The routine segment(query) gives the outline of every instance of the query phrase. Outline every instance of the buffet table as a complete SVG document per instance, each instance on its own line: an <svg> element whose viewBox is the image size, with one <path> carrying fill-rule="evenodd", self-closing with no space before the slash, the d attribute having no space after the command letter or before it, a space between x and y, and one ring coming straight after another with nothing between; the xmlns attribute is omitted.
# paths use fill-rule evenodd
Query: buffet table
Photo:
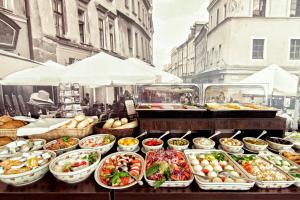
<svg viewBox="0 0 300 200"><path fill-rule="evenodd" d="M64 183L59 181L49 172L48 172L45 177L33 184L27 186L21 187L16 187L4 184L5 183L0 183L0 199L3 200L35 199L51 200L55 199L56 200L79 200L83 199L87 200L111 200L111 191L103 188L98 185L95 181L93 176L89 177L89 179L81 183L72 185Z"/></svg>
<svg viewBox="0 0 300 200"><path fill-rule="evenodd" d="M75 200L79 199L86 200L100 200L126 200L130 198L132 200L145 200L149 199L164 200L193 200L204 199L225 200L229 199L244 200L248 199L265 200L265 199L280 200L298 199L300 194L300 188L292 186L292 187L285 189L260 189L256 187L253 188L249 191L206 191L199 189L198 185L194 182L188 188L161 188L156 190L152 187L148 186L144 180L144 186L137 185L129 189L112 191L101 188L94 180L92 176L87 180L81 183L73 185L65 184L56 180L49 172L43 179L31 185L23 187L15 187L0 183L0 200L11 200L26 199L61 200L59 199L68 200Z"/></svg>

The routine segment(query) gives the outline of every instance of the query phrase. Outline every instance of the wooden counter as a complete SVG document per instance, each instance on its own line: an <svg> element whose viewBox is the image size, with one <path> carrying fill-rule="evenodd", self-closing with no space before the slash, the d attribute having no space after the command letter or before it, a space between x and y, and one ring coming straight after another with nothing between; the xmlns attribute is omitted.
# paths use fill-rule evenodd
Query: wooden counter
<svg viewBox="0 0 300 200"><path fill-rule="evenodd" d="M200 199L207 200L211 199L216 200L264 200L270 199L275 200L284 200L299 199L300 195L300 188L294 187L295 186L285 189L260 189L256 187L253 188L249 191L209 191L201 190L194 181L188 188L163 188L155 190L155 189L146 185L142 187L138 186L124 190L119 190L114 192L114 200L128 200L126 199L135 200L198 200Z"/></svg>
<svg viewBox="0 0 300 200"><path fill-rule="evenodd" d="M143 118L139 119L139 122L141 131L150 130L164 131L171 130L184 130L182 131L191 130L195 131L200 130L205 130L209 131L213 133L218 129L229 129L252 130L267 130L278 131L284 133L286 125L286 121L284 118L276 117L274 118Z"/></svg>
<svg viewBox="0 0 300 200"><path fill-rule="evenodd" d="M111 191L98 186L94 179L93 175L87 180L81 183L72 185L61 182L56 179L48 172L45 177L33 184L27 186L21 187L16 187L4 184L5 183L0 183L0 200L22 200L27 199L36 200L34 199L41 200L100 200L98 199L105 200L111 200Z"/></svg>

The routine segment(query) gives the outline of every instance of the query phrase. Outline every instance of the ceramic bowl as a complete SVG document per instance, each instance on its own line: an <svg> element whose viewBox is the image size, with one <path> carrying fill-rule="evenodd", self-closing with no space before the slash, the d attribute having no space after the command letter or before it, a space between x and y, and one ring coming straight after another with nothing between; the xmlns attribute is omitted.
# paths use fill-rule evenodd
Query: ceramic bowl
<svg viewBox="0 0 300 200"><path fill-rule="evenodd" d="M106 154L113 146L116 140L115 136L114 136L110 134L97 134L99 135L95 135L89 136L84 138L79 141L79 147L83 149L93 149L97 150L101 154ZM104 137L106 136L110 136L114 138L113 142L110 143L105 145L101 146L92 147L84 144L87 140L91 140L92 138L92 140L99 139Z"/></svg>
<svg viewBox="0 0 300 200"><path fill-rule="evenodd" d="M147 151L156 151L162 149L164 144L163 140L156 138L146 138L148 139L144 139L142 142L142 144L145 150L145 151L149 152ZM149 141L151 140L156 140L161 142L161 144L156 146L151 146L144 144Z"/></svg>
<svg viewBox="0 0 300 200"><path fill-rule="evenodd" d="M259 145L250 143L245 140L256 140L256 138L252 137L245 137L244 139L243 137L244 146L245 144L246 148L252 151L256 151L257 152L266 150L267 146L268 148L268 143L265 141L261 139L257 139L257 141L260 141L266 144L264 145Z"/></svg>
<svg viewBox="0 0 300 200"><path fill-rule="evenodd" d="M267 138L266 140L271 148L278 151L281 150L288 150L292 148L293 147L293 143L285 139L277 137L269 137L271 138L280 140L284 141L288 143L291 143L289 144L282 144L275 142L269 140L271 139Z"/></svg>
<svg viewBox="0 0 300 200"><path fill-rule="evenodd" d="M241 141L241 145L236 146L234 145L229 145L225 143L224 144L224 139L227 139L225 138L221 138L219 141L219 142L221 145L222 149L230 153L235 153L239 152L243 147L244 145Z"/></svg>
<svg viewBox="0 0 300 200"><path fill-rule="evenodd" d="M133 145L124 145L120 144L120 140L119 139L118 144L120 151L132 152L138 148L139 144L139 140L132 137L126 137L121 139L129 139L129 138L137 140L137 143Z"/></svg>
<svg viewBox="0 0 300 200"><path fill-rule="evenodd" d="M215 145L215 142L213 140L206 138L200 137L196 137L198 138L194 138L193 141L194 147L197 149L213 149ZM207 139L205 140L210 141L211 144L205 144L197 142L197 140L198 140L200 139L204 139L202 140Z"/></svg>
<svg viewBox="0 0 300 200"><path fill-rule="evenodd" d="M180 139L185 141L188 143L185 145L176 145L169 143L173 140L177 140L181 138L170 138L167 142L169 146L169 149L173 149L175 150L182 151L188 149L189 143L189 141L185 139Z"/></svg>
<svg viewBox="0 0 300 200"><path fill-rule="evenodd" d="M49 166L50 172L59 180L70 184L77 183L81 182L85 180L93 173L101 159L101 154L97 150L91 149L79 149L77 150L71 151L63 154L59 156L52 160ZM60 172L55 170L55 166L59 165L60 160L65 160L78 155L91 153L95 152L98 154L98 158L96 162L89 166L74 172Z"/></svg>
<svg viewBox="0 0 300 200"><path fill-rule="evenodd" d="M48 172L49 168L49 164L51 160L46 164L44 165L27 172L17 174L7 175L0 175L0 181L10 185L17 186L23 186L31 184L39 180L44 177L44 175ZM50 153L51 157L51 159L54 159L56 156L55 152L47 150L41 150L37 152L46 152ZM17 156L21 155L22 154L18 154Z"/></svg>
<svg viewBox="0 0 300 200"><path fill-rule="evenodd" d="M35 143L35 147L28 152L33 151L41 150L46 143L46 140L42 139L28 139L31 141ZM23 152L19 151L15 153L4 154L0 153L0 161L2 161L15 156L16 155ZM22 142L24 140L16 140L18 141L14 141L9 143L5 145L0 147L0 152L4 149L8 149L10 145L11 146L14 143L18 142Z"/></svg>
<svg viewBox="0 0 300 200"><path fill-rule="evenodd" d="M77 138L74 139L77 141L76 144L73 145L73 146L66 148L61 149L53 150L57 155L60 155L66 152L72 151L73 150L77 148L79 141L79 139ZM51 141L44 145L43 148L45 150L47 150L48 147L53 144L57 142L58 141L55 140Z"/></svg>

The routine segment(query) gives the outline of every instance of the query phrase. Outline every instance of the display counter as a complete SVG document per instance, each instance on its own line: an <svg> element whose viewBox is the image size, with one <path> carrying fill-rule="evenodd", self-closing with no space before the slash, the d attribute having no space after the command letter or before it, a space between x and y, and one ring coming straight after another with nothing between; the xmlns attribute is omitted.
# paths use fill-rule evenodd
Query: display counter
<svg viewBox="0 0 300 200"><path fill-rule="evenodd" d="M98 185L95 181L93 176L90 177L85 181L78 184L68 184L58 181L49 171L45 177L33 184L27 186L21 187L16 187L4 184L5 183L0 183L0 199L3 200L37 199L50 200L100 200L98 199L105 200L111 200L111 191L103 188Z"/></svg>
<svg viewBox="0 0 300 200"><path fill-rule="evenodd" d="M147 186L142 187L138 186L124 190L114 191L114 200L126 200L130 197L130 200L146 200L151 199L160 200L196 200L203 199L226 200L233 200L231 199L240 200L264 200L268 199L277 200L281 200L298 199L300 194L300 188L295 187L291 187L286 189L260 189L256 187L253 188L249 191L209 191L201 190L194 181L188 188L162 188L155 190L154 188Z"/></svg>
<svg viewBox="0 0 300 200"><path fill-rule="evenodd" d="M142 186L137 185L129 189L112 191L101 188L94 180L93 176L89 177L89 179L81 183L72 185L66 184L56 180L49 172L43 179L31 185L23 187L15 187L0 183L0 200L7 200L32 199L55 200L97 200L128 200L126 199L135 200L145 200L149 199L162 200L196 200L200 199L229 200L235 199L236 200L249 200L253 199L260 200L270 199L275 200L283 200L298 199L300 194L300 188L295 187L293 186L286 189L260 189L256 187L253 188L249 191L202 191L194 181L188 188L165 188L155 189L147 185L144 180L144 185Z"/></svg>

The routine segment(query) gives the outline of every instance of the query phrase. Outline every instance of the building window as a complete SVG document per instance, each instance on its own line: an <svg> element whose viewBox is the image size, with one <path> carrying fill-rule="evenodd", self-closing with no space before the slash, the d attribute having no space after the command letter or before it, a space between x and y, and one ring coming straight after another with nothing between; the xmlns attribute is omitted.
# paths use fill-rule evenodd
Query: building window
<svg viewBox="0 0 300 200"><path fill-rule="evenodd" d="M56 35L59 36L63 36L65 34L64 21L63 3L63 0L52 0L53 5L54 19L55 26L56 30Z"/></svg>
<svg viewBox="0 0 300 200"><path fill-rule="evenodd" d="M290 60L300 60L300 39L291 39L290 44Z"/></svg>
<svg viewBox="0 0 300 200"><path fill-rule="evenodd" d="M82 43L86 42L85 41L85 20L84 11L82 10L78 10L78 16L79 22L78 20L79 25L80 41Z"/></svg>
<svg viewBox="0 0 300 200"><path fill-rule="evenodd" d="M139 58L139 51L138 38L138 33L135 33L135 44L136 48L135 46L136 50L136 57Z"/></svg>
<svg viewBox="0 0 300 200"><path fill-rule="evenodd" d="M252 59L264 59L264 46L265 40L263 39L253 39L252 55Z"/></svg>
<svg viewBox="0 0 300 200"><path fill-rule="evenodd" d="M218 26L219 22L219 9L217 9L217 23L216 23Z"/></svg>
<svg viewBox="0 0 300 200"><path fill-rule="evenodd" d="M144 58L144 44L143 37L141 37L141 43L142 47L141 45L142 53L141 58L145 59Z"/></svg>
<svg viewBox="0 0 300 200"><path fill-rule="evenodd" d="M219 48L219 55L218 60L220 63L222 56L222 45L220 43Z"/></svg>
<svg viewBox="0 0 300 200"><path fill-rule="evenodd" d="M135 14L136 14L135 5L135 0L132 0L132 13Z"/></svg>
<svg viewBox="0 0 300 200"><path fill-rule="evenodd" d="M132 54L132 34L131 29L128 28L127 30L128 40L128 46L130 54L131 56Z"/></svg>
<svg viewBox="0 0 300 200"><path fill-rule="evenodd" d="M224 20L227 16L227 4L224 4Z"/></svg>
<svg viewBox="0 0 300 200"><path fill-rule="evenodd" d="M266 0L253 0L253 16L256 16L265 17L266 5Z"/></svg>
<svg viewBox="0 0 300 200"><path fill-rule="evenodd" d="M142 20L144 26L145 24L145 11L143 7L142 12Z"/></svg>
<svg viewBox="0 0 300 200"><path fill-rule="evenodd" d="M4 7L6 7L5 4L5 0L0 0L0 7L6 8Z"/></svg>
<svg viewBox="0 0 300 200"><path fill-rule="evenodd" d="M290 16L293 17L300 17L300 0L291 0L291 5Z"/></svg>
<svg viewBox="0 0 300 200"><path fill-rule="evenodd" d="M104 48L104 23L103 19L99 19L99 28L100 42L100 48Z"/></svg>
<svg viewBox="0 0 300 200"><path fill-rule="evenodd" d="M214 48L212 48L211 53L211 66L213 64L214 60Z"/></svg>
<svg viewBox="0 0 300 200"><path fill-rule="evenodd" d="M130 0L125 0L125 8L127 8L128 10L129 6L129 2L128 1Z"/></svg>
<svg viewBox="0 0 300 200"><path fill-rule="evenodd" d="M211 28L213 28L213 23L212 19L213 19L211 15L210 18Z"/></svg>
<svg viewBox="0 0 300 200"><path fill-rule="evenodd" d="M138 17L141 22L141 8L139 0L138 2Z"/></svg>
<svg viewBox="0 0 300 200"><path fill-rule="evenodd" d="M115 42L114 41L114 26L111 24L109 24L109 31L110 45L110 50L113 51L114 51Z"/></svg>

